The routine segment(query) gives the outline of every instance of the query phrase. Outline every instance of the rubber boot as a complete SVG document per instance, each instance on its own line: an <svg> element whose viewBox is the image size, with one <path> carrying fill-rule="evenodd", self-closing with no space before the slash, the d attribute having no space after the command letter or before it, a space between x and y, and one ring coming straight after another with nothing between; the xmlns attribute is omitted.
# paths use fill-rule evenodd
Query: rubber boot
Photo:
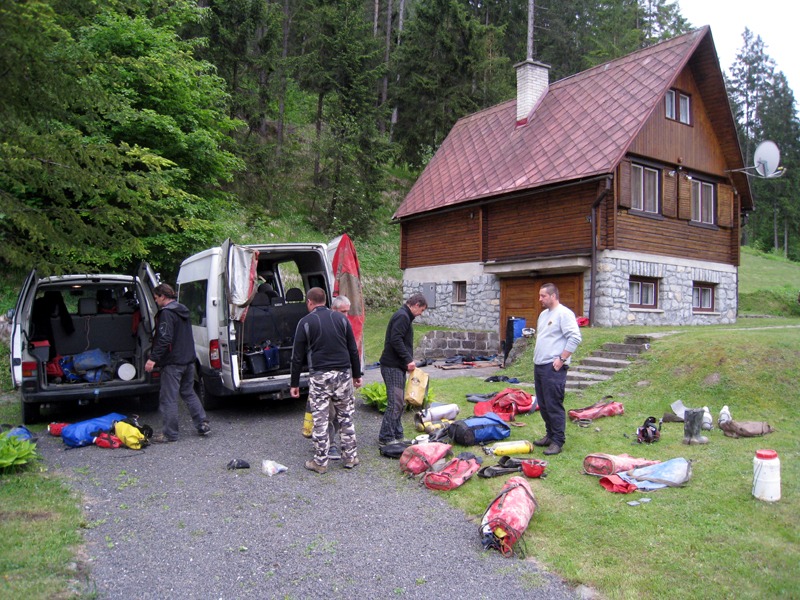
<svg viewBox="0 0 800 600"><path fill-rule="evenodd" d="M704 405L703 410L702 429L708 431L713 428L713 419L708 407Z"/></svg>
<svg viewBox="0 0 800 600"><path fill-rule="evenodd" d="M682 442L688 445L694 445L707 444L709 440L706 436L700 435L703 419L703 409L686 409L684 416L684 428L685 436Z"/></svg>

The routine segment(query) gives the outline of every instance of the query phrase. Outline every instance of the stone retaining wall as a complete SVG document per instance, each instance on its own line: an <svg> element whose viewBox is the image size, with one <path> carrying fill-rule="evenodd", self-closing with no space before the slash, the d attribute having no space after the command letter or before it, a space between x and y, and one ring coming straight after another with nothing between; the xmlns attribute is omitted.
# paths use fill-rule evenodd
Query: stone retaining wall
<svg viewBox="0 0 800 600"><path fill-rule="evenodd" d="M498 334L493 332L455 331L433 330L424 335L417 346L415 353L415 358L429 359L443 359L458 355L489 356L500 353L500 338Z"/></svg>

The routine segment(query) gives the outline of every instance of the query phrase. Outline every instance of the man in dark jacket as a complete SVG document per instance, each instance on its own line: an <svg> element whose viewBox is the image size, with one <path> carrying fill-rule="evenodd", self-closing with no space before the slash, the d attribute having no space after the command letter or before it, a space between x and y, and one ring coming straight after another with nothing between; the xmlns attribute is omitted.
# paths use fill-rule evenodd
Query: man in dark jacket
<svg viewBox="0 0 800 600"><path fill-rule="evenodd" d="M189 311L186 307L176 301L177 295L170 285L161 283L154 290L154 297L159 309L156 318L156 331L149 359L145 365L145 371L150 372L157 366L160 370L160 385L159 407L163 424L163 432L152 437L151 441L159 443L176 441L179 434L177 397L179 393L184 399L195 427L199 435L204 436L210 434L210 426L200 400L194 390L195 362L196 358Z"/></svg>
<svg viewBox="0 0 800 600"><path fill-rule="evenodd" d="M384 349L380 359L381 374L385 383L387 392L387 408L384 414L378 440L381 446L403 440L403 431L401 419L405 405L404 392L406 373L413 371L416 367L413 357L413 332L412 323L414 319L422 314L427 307L427 301L422 294L414 294L406 302L391 318L387 326Z"/></svg>
<svg viewBox="0 0 800 600"><path fill-rule="evenodd" d="M326 473L329 459L330 438L328 428L330 417L330 407L332 403L339 426L344 468L351 469L359 464L355 431L353 422L354 406L354 387L359 387L362 381L361 362L351 324L346 316L325 306L326 294L321 288L311 288L307 293L306 303L310 313L300 320L296 329L291 364L290 395L296 399L300 397L299 382L304 360L307 359L310 376L309 387L309 402L313 418L312 438L315 450L315 458L305 462L305 468L321 474Z"/></svg>

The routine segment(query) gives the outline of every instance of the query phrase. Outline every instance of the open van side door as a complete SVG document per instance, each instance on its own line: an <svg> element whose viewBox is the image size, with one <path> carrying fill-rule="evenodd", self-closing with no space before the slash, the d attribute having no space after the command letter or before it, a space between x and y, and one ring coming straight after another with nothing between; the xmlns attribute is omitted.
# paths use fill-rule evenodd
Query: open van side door
<svg viewBox="0 0 800 600"><path fill-rule="evenodd" d="M11 324L10 359L11 379L15 388L20 386L22 381L22 358L23 346L22 323L30 323L34 292L34 283L37 278L35 269L28 274L22 287L15 306Z"/></svg>
<svg viewBox="0 0 800 600"><path fill-rule="evenodd" d="M348 315L356 340L362 364L362 370L365 361L363 341L363 330L365 319L365 309L359 262L354 244L346 233L330 241L327 247L327 253L333 276L333 296L344 295L350 300L351 306Z"/></svg>

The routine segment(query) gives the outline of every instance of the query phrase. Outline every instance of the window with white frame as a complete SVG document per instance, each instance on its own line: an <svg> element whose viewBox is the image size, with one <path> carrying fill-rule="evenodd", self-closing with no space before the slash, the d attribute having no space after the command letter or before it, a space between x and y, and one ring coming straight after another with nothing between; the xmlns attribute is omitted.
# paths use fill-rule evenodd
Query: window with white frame
<svg viewBox="0 0 800 600"><path fill-rule="evenodd" d="M454 281L453 284L453 303L462 304L466 303L466 299L467 287L466 281Z"/></svg>
<svg viewBox="0 0 800 600"><path fill-rule="evenodd" d="M691 220L698 223L715 224L715 203L714 199L715 195L715 186L711 183L695 179L692 179L691 186L691 199L692 205Z"/></svg>
<svg viewBox="0 0 800 600"><path fill-rule="evenodd" d="M667 91L665 98L665 115L667 119L680 121L678 122L691 125L691 96L672 89Z"/></svg>
<svg viewBox="0 0 800 600"><path fill-rule="evenodd" d="M629 281L628 302L630 308L638 308L653 309L657 308L658 288L658 280L656 279L637 277L632 276Z"/></svg>
<svg viewBox="0 0 800 600"><path fill-rule="evenodd" d="M636 164L632 164L632 170L631 193L631 208L635 210L639 210L644 212L658 214L660 209L659 186L660 170Z"/></svg>
<svg viewBox="0 0 800 600"><path fill-rule="evenodd" d="M682 123L687 124L691 124L690 109L690 96L683 94L678 94L678 120Z"/></svg>
<svg viewBox="0 0 800 600"><path fill-rule="evenodd" d="M675 95L676 95L674 90L668 90L665 97L665 114L667 119L674 120L676 119L675 104Z"/></svg>
<svg viewBox="0 0 800 600"><path fill-rule="evenodd" d="M692 307L694 312L714 312L715 308L715 290L716 286L713 284L698 282L694 282L693 284Z"/></svg>

